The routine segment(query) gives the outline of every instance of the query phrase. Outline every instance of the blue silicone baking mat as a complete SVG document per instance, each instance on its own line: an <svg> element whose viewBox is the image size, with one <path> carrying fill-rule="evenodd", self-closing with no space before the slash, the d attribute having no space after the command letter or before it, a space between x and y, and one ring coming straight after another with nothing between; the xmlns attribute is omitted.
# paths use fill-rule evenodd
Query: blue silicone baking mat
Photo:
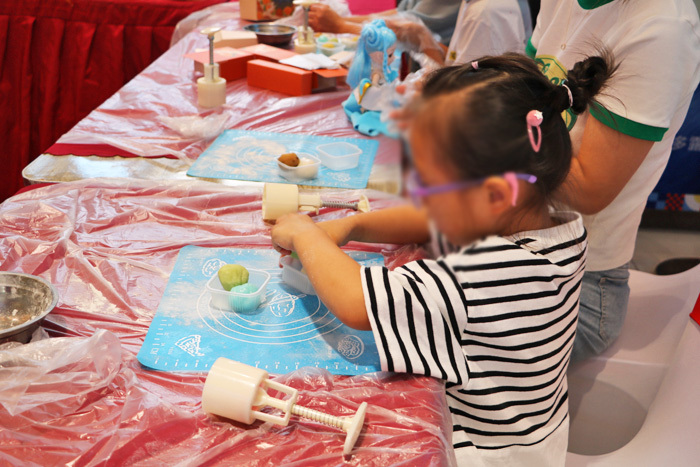
<svg viewBox="0 0 700 467"><path fill-rule="evenodd" d="M362 151L357 167L346 170L334 171L322 166L315 178L298 182L302 185L354 189L366 188L379 143L375 140L352 138L343 138L323 136L234 130L226 130L198 157L188 171L186 175L207 178L226 179L281 183L293 183L280 176L276 159L282 154L292 152L306 153L318 157L317 146L333 142L345 142L355 145Z"/></svg>
<svg viewBox="0 0 700 467"><path fill-rule="evenodd" d="M267 370L272 373L285 373L304 366L312 366L326 369L333 374L354 375L380 370L378 354L372 333L368 331L357 331L342 324L320 301L317 296L301 294L282 282L278 253L271 249L228 249L187 246L181 249L160 303L137 357L143 365L157 370L206 372L218 357L224 357ZM206 284L217 272L222 264L237 263L251 269L265 270L271 274L264 301L254 313L241 314L222 310L212 305L210 292L206 291ZM383 265L383 257L378 253L349 252L350 256L365 265Z"/></svg>

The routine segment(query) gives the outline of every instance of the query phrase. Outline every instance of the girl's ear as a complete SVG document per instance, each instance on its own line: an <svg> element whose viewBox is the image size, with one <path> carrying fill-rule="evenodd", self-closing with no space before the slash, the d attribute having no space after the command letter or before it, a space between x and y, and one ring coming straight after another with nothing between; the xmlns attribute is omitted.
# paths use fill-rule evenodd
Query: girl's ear
<svg viewBox="0 0 700 467"><path fill-rule="evenodd" d="M497 176L493 176L486 179L482 186L486 191L488 207L491 213L497 217L512 207L513 190L510 184L502 177Z"/></svg>

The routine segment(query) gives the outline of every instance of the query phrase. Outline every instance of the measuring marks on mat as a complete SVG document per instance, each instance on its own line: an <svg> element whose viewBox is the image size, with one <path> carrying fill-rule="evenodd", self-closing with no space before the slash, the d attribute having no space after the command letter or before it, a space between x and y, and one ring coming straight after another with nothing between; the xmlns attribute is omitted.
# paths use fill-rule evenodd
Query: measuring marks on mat
<svg viewBox="0 0 700 467"><path fill-rule="evenodd" d="M181 250L167 286L138 357L143 365L156 369L170 371L207 371L218 357L225 357L275 373L289 372L303 366L313 366L326 369L335 374L360 374L379 370L379 360L372 333L354 330L341 323L321 302L317 296L302 294L282 282L278 253L270 249L216 249L188 246ZM220 309L212 305L210 292L206 291L206 283L225 263L237 263L249 268L265 270L271 274L263 303L254 312L242 314ZM383 265L383 258L377 253L349 252L351 257L366 265Z"/></svg>

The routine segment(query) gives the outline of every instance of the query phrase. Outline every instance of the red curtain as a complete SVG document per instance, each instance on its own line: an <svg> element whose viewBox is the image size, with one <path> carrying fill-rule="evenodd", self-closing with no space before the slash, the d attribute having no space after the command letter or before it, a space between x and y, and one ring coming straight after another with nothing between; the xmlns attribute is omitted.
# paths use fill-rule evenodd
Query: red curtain
<svg viewBox="0 0 700 467"><path fill-rule="evenodd" d="M174 28L178 21L192 12L226 0L0 0L0 202L10 196L23 186L21 170L70 128L137 74L167 49Z"/></svg>

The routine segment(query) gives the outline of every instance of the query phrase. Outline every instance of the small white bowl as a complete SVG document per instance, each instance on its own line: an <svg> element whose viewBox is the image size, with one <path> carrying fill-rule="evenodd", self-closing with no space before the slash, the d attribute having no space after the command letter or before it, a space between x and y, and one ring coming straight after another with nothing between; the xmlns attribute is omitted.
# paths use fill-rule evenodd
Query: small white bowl
<svg viewBox="0 0 700 467"><path fill-rule="evenodd" d="M221 284L218 275L214 275L207 283L206 288L211 294L211 304L217 308L228 311L233 311L239 313L250 313L256 310L260 305L265 294L266 288L271 276L265 271L252 269L248 269L249 275L248 283L258 288L254 293L239 293L232 291L226 291Z"/></svg>
<svg viewBox="0 0 700 467"><path fill-rule="evenodd" d="M346 45L336 40L337 41L329 41L317 44L317 52L325 55L329 57L344 50Z"/></svg>
<svg viewBox="0 0 700 467"><path fill-rule="evenodd" d="M294 182L312 179L317 176L321 161L317 158L309 154L303 153L296 153L300 160L300 164L296 167L292 167L277 160L277 163L281 176L286 179Z"/></svg>
<svg viewBox="0 0 700 467"><path fill-rule="evenodd" d="M319 153L319 157L323 165L332 170L346 170L356 168L359 162L359 157L362 151L358 146L343 141L330 143L322 144L317 147Z"/></svg>
<svg viewBox="0 0 700 467"><path fill-rule="evenodd" d="M354 51L356 50L359 37L358 35L350 34L339 35L340 42L344 45L344 50L350 51Z"/></svg>
<svg viewBox="0 0 700 467"><path fill-rule="evenodd" d="M282 266L282 279L284 282L298 291L310 295L317 295L307 275L301 271L301 264L299 260L290 256L285 256L280 259L280 263Z"/></svg>

